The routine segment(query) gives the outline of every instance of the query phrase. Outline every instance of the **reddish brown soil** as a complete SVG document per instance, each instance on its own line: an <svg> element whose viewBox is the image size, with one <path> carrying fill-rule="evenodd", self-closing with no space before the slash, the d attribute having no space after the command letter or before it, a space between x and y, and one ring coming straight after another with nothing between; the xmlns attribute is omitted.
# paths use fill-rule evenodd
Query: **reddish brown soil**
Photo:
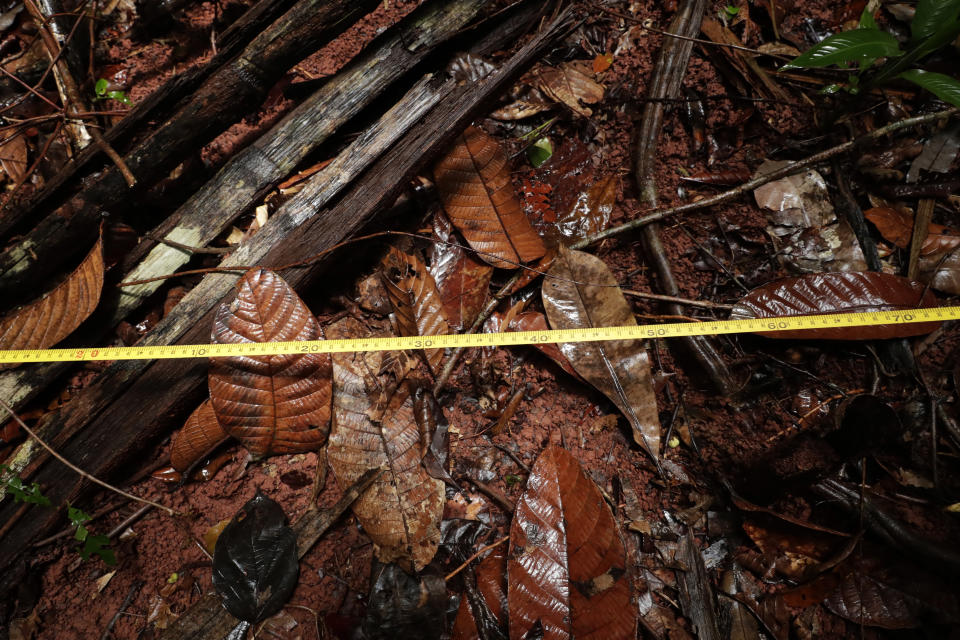
<svg viewBox="0 0 960 640"><path fill-rule="evenodd" d="M737 483L767 455L773 470L785 477L823 464L816 442L829 427L840 394L870 387L875 358L862 346L785 343L749 336L719 340L740 386L751 380L758 387L737 399L717 397L699 373L679 366L665 343L652 344L656 373L664 380L657 393L662 424L673 427L680 440L664 454L671 462L666 479L658 478L646 456L631 442L625 420L600 393L572 379L540 354L520 349L467 357L440 400L451 426L451 465L464 490L448 503L448 513L480 518L504 535L511 517L465 478L479 479L515 502L523 488L524 470L490 442L511 448L528 467L547 443L561 444L572 451L604 492L619 502L618 519L629 522L620 479L633 486L644 518L654 525L712 496L717 511L726 510L720 478ZM98 637L133 587L136 594L114 627L113 638L152 638L155 621L146 618L159 597L176 616L211 588L210 562L196 543L210 527L231 516L259 488L280 503L293 521L307 509L316 455L278 456L243 468L243 452L235 445L233 459L208 482L193 482L171 491L156 479L139 481L131 490L189 514L175 519L152 511L130 526L135 536L115 546L120 565L112 569L97 560L79 563L70 538L41 548L36 569L43 572L38 637L68 640ZM711 168L705 154L693 154L691 133L678 109L668 110L659 142L656 181L661 206L713 194L714 188L681 182L682 174L733 168L752 170L785 141L817 136L812 108L757 102L753 117L743 116L747 103L726 97L733 94L710 57L696 48L683 84L707 97L708 129L738 141L730 155ZM661 233L683 297L732 303L744 292L725 271L705 266L701 247L708 247L749 288L784 274L779 265L769 263L766 218L749 196L698 214L668 220ZM647 32L636 38L636 46L617 55L602 80L612 91L589 124L569 117L557 125L555 141L565 135L596 141L599 175L620 174L623 185L613 213L615 225L642 213L631 177L631 142L638 109L632 98L644 93L662 36ZM292 603L343 621L363 615L373 548L352 515L346 515L305 557ZM122 38L110 44L107 63L126 64L131 99L140 100L172 74L211 56L202 48L179 60L169 43L133 44ZM416 3L391 1L292 72L293 81L331 75L377 33L410 11ZM594 247L624 287L642 291L656 290L636 236L626 235ZM293 106L277 91L264 109L230 129L203 150L206 163L218 164ZM918 468L929 474L929 435L927 423L908 425L909 437L882 458L886 469ZM953 390L947 379L960 334L952 325L919 357L920 368L939 389ZM897 511L904 522L935 541L956 540L957 525L935 509L914 508L902 500ZM493 421L484 415L499 392L521 388L527 391L507 431L490 439L480 435ZM651 572L636 583L664 580L667 593L677 585L671 568L655 559L654 538L629 532L628 546ZM811 17L833 26L833 2L821 1L792 4L781 27L787 36L803 37L802 20ZM822 508L809 492L785 488L771 506L796 517L817 519ZM911 380L881 377L877 394L899 410L924 397ZM616 11L664 29L671 16L652 0L615 3ZM814 610L823 638L849 637L861 631L818 605ZM606 50L614 50L629 25L616 17L588 10L606 36ZM204 2L189 11L184 23L205 34L214 20L213 5ZM299 625L290 637L315 638L313 615L303 608L290 608ZM92 524L96 533L111 530L135 509L127 504ZM331 474L319 503L331 506L341 493ZM657 317L658 305L635 299L636 312ZM514 135L501 123L486 122L508 145ZM721 237L725 234L745 239L733 256ZM715 540L702 521L693 528L706 546ZM103 494L83 508L92 512L115 499ZM147 468L167 452L166 443L142 460ZM517 177L538 175L516 156ZM892 493L902 490L888 474L877 482ZM730 549L752 547L738 530ZM941 469L943 481L955 489L954 469ZM96 580L115 569L116 573L99 593ZM672 609L678 628L691 629L678 610ZM863 638L894 637L868 627ZM707 310L693 310L691 316L711 317ZM841 528L850 524L831 521L826 526Z"/></svg>

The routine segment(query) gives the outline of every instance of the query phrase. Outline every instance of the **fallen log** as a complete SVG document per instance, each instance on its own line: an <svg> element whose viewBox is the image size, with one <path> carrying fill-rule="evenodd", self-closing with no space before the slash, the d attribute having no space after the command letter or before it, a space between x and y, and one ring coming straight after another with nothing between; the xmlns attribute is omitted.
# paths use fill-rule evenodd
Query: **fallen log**
<svg viewBox="0 0 960 640"><path fill-rule="evenodd" d="M203 145L260 103L276 80L290 67L341 33L356 20L379 4L377 0L359 0L350 3L331 0L301 0L249 44L242 53L214 73L171 118L124 156L123 161L139 182L136 189L129 189L122 175L115 168L108 168L88 187L41 220L20 242L0 255L0 295L30 290L32 284L54 272L78 253L78 248L88 244L97 233L98 222L104 211L114 212L134 205L145 188L169 173L188 153Z"/></svg>
<svg viewBox="0 0 960 640"><path fill-rule="evenodd" d="M217 70L237 55L290 5L292 1L259 0L226 31L218 42L218 53L208 62L173 77L146 98L135 105L122 119L103 134L104 141L119 149L125 149L133 135L143 136L150 122L164 122L171 116L177 104L193 92ZM27 231L19 228L25 220L34 220L38 211L45 210L63 199L65 192L72 187L78 178L101 166L90 161L97 159L105 162L98 147L87 147L68 162L57 174L47 181L42 190L28 198L9 200L0 210L0 236L13 232ZM36 79L27 82L33 85Z"/></svg>
<svg viewBox="0 0 960 640"><path fill-rule="evenodd" d="M204 246L222 232L241 213L252 206L260 195L290 173L300 160L324 142L344 123L377 98L439 45L462 29L487 0L431 0L373 42L327 84L232 160L172 217L180 221L164 238L191 246ZM326 188L324 206L381 154L414 122L452 90L453 84L443 86L429 76L415 85L403 102L401 118L390 118L385 127L368 129L324 174L334 176L334 182ZM105 292L100 307L84 328L63 346L94 344L145 301L163 282L158 282ZM68 363L49 363L0 372L0 396L13 407L21 407L72 365ZM158 244L124 279L134 280L172 273L191 258L188 252ZM16 461L13 466L19 471L24 463Z"/></svg>
<svg viewBox="0 0 960 640"><path fill-rule="evenodd" d="M250 241L224 262L224 266L251 264L276 266L302 260L340 243L367 225L396 198L414 174L442 150L475 117L485 109L570 26L569 12L563 12L499 69L483 80L462 84L423 117L382 157L374 163L338 202L318 212L313 205L316 189L287 203ZM42 429L65 457L100 478L109 477L174 425L199 398L205 387L207 362L203 360L132 361L113 363L96 382L42 422ZM232 298L235 278L217 273L206 276L144 339L145 344L208 343L213 317L219 304ZM56 510L30 508L9 528L0 547L0 567L7 567L28 550L31 542L43 535L60 520ZM82 496L86 487L84 482L63 473L55 461L37 459L26 473L56 505ZM295 288L302 291L316 283L330 263L330 254L304 267L287 271L284 278ZM0 522L17 516L18 506L9 501L0 505ZM0 577L0 597L12 586Z"/></svg>

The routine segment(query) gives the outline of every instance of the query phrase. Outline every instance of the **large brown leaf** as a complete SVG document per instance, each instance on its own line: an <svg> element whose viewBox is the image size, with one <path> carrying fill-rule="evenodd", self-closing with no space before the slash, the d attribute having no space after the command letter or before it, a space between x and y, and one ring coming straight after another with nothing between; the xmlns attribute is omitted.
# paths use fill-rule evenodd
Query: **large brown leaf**
<svg viewBox="0 0 960 640"><path fill-rule="evenodd" d="M522 639L538 621L542 626L544 640L567 638L612 640L634 638L636 633L636 609L631 602L630 580L626 574L625 553L622 538L612 513L595 484L585 474L574 456L560 447L549 447L542 453L531 471L524 493L517 504L511 529L511 547L508 564L508 603L510 639Z"/></svg>
<svg viewBox="0 0 960 640"><path fill-rule="evenodd" d="M454 146L434 167L433 171L438 192L450 219L472 247L480 253L478 257L496 267L515 270L518 262L529 262L542 256L545 251L544 244L524 214L510 179L507 155L495 140L478 128L469 126L457 140Z"/></svg>
<svg viewBox="0 0 960 640"><path fill-rule="evenodd" d="M609 398L631 423L635 441L643 447L656 462L659 458L660 425L648 355L641 341L607 341L584 343L564 343L559 345L561 351L572 364L577 373ZM616 279L602 260L585 252L561 249L542 285L542 298L548 320L554 329L567 329L637 325L632 309L617 285Z"/></svg>
<svg viewBox="0 0 960 640"><path fill-rule="evenodd" d="M209 400L203 402L190 415L181 430L174 435L171 442L170 463L176 470L182 473L207 454L228 436L219 423Z"/></svg>
<svg viewBox="0 0 960 640"><path fill-rule="evenodd" d="M387 263L399 266L400 274L384 274L383 283L394 310L400 332L405 336L418 336L441 335L451 333L444 312L444 304L433 277L418 257L391 247ZM440 349L428 349L423 352L429 366L434 373L438 373L444 352Z"/></svg>
<svg viewBox="0 0 960 640"><path fill-rule="evenodd" d="M563 63L560 67L544 67L536 73L539 88L550 98L565 105L578 114L587 117L592 116L592 110L586 105L599 103L603 99L605 86L594 81L591 61L575 60Z"/></svg>
<svg viewBox="0 0 960 640"><path fill-rule="evenodd" d="M446 216L439 212L434 217L433 233L435 240L430 252L430 270L442 299L444 314L451 327L458 332L470 327L476 319L486 303L490 281L493 271L491 267L475 258L472 254L456 243L452 224Z"/></svg>
<svg viewBox="0 0 960 640"><path fill-rule="evenodd" d="M864 216L874 224L884 239L903 249L909 248L913 231L914 221L913 216L906 212L889 207L875 207L864 211ZM960 246L960 236L957 231L943 226L930 223L928 228L926 237L921 247L920 256L927 256L944 252Z"/></svg>
<svg viewBox="0 0 960 640"><path fill-rule="evenodd" d="M936 297L921 284L899 276L870 272L842 272L816 274L779 280L754 289L738 302L731 311L730 319L763 318L854 312L909 310L937 306ZM926 334L936 329L940 323L903 324L832 328L826 325L823 329L773 332L761 334L772 338L858 340L896 338Z"/></svg>
<svg viewBox="0 0 960 640"><path fill-rule="evenodd" d="M390 375L377 375L383 365L383 352L334 354L333 371L335 388L333 430L328 446L328 460L341 486L347 487L369 469L383 466L387 469L351 507L367 533L377 546L377 557L384 562L397 562L409 570L419 570L434 558L440 539L439 525L445 502L444 483L430 476L422 464L421 440L414 414L414 400L408 380L396 383ZM370 333L356 320L348 317L328 327L330 338L364 337Z"/></svg>
<svg viewBox="0 0 960 640"><path fill-rule="evenodd" d="M0 349L8 350L27 349L44 349L59 342L72 332L93 312L99 301L103 285L104 267L102 252L102 238L100 238L78 267L58 286L42 298L12 312L0 319Z"/></svg>
<svg viewBox="0 0 960 640"><path fill-rule="evenodd" d="M211 403L217 419L226 432L239 439L250 452L259 456L300 452L318 449L325 443L329 432L332 389L330 356L326 354L308 354L211 358L209 384ZM314 340L323 339L323 331L314 316L292 288L274 272L254 267L238 283L237 299L232 303L222 305L215 318L212 339L216 343L233 343Z"/></svg>

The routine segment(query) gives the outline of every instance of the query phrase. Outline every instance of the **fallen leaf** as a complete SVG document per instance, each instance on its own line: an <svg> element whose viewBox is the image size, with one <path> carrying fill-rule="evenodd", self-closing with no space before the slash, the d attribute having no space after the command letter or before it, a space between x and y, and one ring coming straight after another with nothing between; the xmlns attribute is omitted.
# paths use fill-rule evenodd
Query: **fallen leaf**
<svg viewBox="0 0 960 640"><path fill-rule="evenodd" d="M474 603L485 609L480 615L481 623L496 627L482 636L478 631L477 617L474 612L474 605L466 592L462 596L451 634L452 640L477 640L489 638L494 633L504 636L500 629L506 627L507 594L506 581L506 558L501 552L493 552L479 562L474 571L476 579L476 589L480 602Z"/></svg>
<svg viewBox="0 0 960 640"><path fill-rule="evenodd" d="M204 456L208 454L229 435L219 425L209 399L200 404L189 416L182 429L173 436L171 442L170 461L173 468L180 472L184 472Z"/></svg>
<svg viewBox="0 0 960 640"><path fill-rule="evenodd" d="M754 289L734 305L729 319L768 318L851 312L904 311L938 306L936 297L921 284L896 275L870 272L843 272L818 274L782 279ZM907 337L930 333L940 326L939 322L831 328L826 320L822 329L767 332L759 333L770 338L795 339L868 340ZM771 329L776 326L777 320L770 320Z"/></svg>
<svg viewBox="0 0 960 640"><path fill-rule="evenodd" d="M545 253L544 244L524 214L510 179L507 155L495 140L478 128L468 127L448 153L436 163L433 170L437 191L451 221L475 250L479 252L478 257L496 267L516 270L518 263L533 261Z"/></svg>
<svg viewBox="0 0 960 640"><path fill-rule="evenodd" d="M259 491L237 513L220 535L214 551L213 566L213 584L226 610L240 620L256 623L278 612L288 600L297 583L299 568L296 534L287 523L286 515L278 504Z"/></svg>
<svg viewBox="0 0 960 640"><path fill-rule="evenodd" d="M430 476L422 464L421 439L414 415L414 400L408 380L390 383L389 376L379 376L382 352L335 354L333 369L335 386L333 430L328 446L328 460L340 485L347 487L368 470L384 466L388 468L351 507L366 532L377 546L377 557L383 562L398 562L410 570L418 571L434 557L440 540L439 526L445 501L444 483ZM367 335L368 331L354 318L345 318L327 328L332 339Z"/></svg>
<svg viewBox="0 0 960 640"><path fill-rule="evenodd" d="M179 617L171 610L170 604L161 595L153 595L150 599L146 621L147 625L153 625L155 629L162 630L167 629L170 624Z"/></svg>
<svg viewBox="0 0 960 640"><path fill-rule="evenodd" d="M566 245L604 230L609 226L614 204L616 200L619 181L617 175L611 175L604 178L591 182L585 190L580 191L572 207L565 211L558 211L558 216L555 223L562 237L567 240Z"/></svg>
<svg viewBox="0 0 960 640"><path fill-rule="evenodd" d="M542 626L544 640L565 638L635 639L637 625L636 608L632 606L630 581L626 573L625 554L622 538L612 513L594 482L588 478L573 455L561 448L552 446L543 451L532 469L524 492L517 504L512 524L508 570L508 607L510 639L522 639L537 624Z"/></svg>
<svg viewBox="0 0 960 640"><path fill-rule="evenodd" d="M216 547L217 542L224 529L228 526L231 520L225 519L210 527L204 532L202 539L206 550L212 555Z"/></svg>
<svg viewBox="0 0 960 640"><path fill-rule="evenodd" d="M27 617L23 618L13 618L9 623L8 636L9 640L31 640L36 637L40 626L40 618L38 612L39 606L35 606Z"/></svg>
<svg viewBox="0 0 960 640"><path fill-rule="evenodd" d="M960 127L955 125L946 129L937 132L924 144L921 152L913 161L906 175L906 181L911 184L918 180L921 170L944 173L949 171L960 148Z"/></svg>
<svg viewBox="0 0 960 640"><path fill-rule="evenodd" d="M4 316L0 321L0 349L7 350L34 349L45 349L61 341L71 333L93 312L99 301L103 284L104 268L101 236L81 263L63 282L43 297ZM0 368L9 368L17 365L5 365Z"/></svg>
<svg viewBox="0 0 960 640"><path fill-rule="evenodd" d="M593 64L589 61L576 60L563 63L560 67L543 66L536 74L538 86L544 94L551 99L566 106L579 115L589 118L593 113L590 107L586 106L599 103L604 97L605 87L593 79Z"/></svg>
<svg viewBox="0 0 960 640"><path fill-rule="evenodd" d="M886 581L881 568L875 567L873 571L863 571L860 567L847 573L833 592L823 602L832 612L857 624L888 629L904 629L913 628L919 625L918 615L923 606L913 597Z"/></svg>
<svg viewBox="0 0 960 640"><path fill-rule="evenodd" d="M424 264L418 257L391 247L390 253L394 256L392 260L402 265L399 275L390 273L391 269L384 273L383 280L384 287L393 307L398 326L403 336L420 336L441 335L451 333L444 312L444 304L434 279ZM434 375L438 373L444 353L444 349L426 349L421 351Z"/></svg>
<svg viewBox="0 0 960 640"><path fill-rule="evenodd" d="M420 437L422 461L423 466L432 477L457 487L456 483L447 471L447 463L449 456L449 424L440 406L430 389L418 388L415 393L414 406L415 417Z"/></svg>
<svg viewBox="0 0 960 640"><path fill-rule="evenodd" d="M332 389L330 356L326 354L307 353L294 355L246 356L211 358L209 377L210 399L217 420L227 433L239 439L252 454L259 456L316 450L326 442L329 429ZM234 303L222 305L216 316L212 336L213 343L230 343L315 340L324 338L322 329L311 312L288 284L271 270L255 268L248 271L237 285L238 295Z"/></svg>
<svg viewBox="0 0 960 640"><path fill-rule="evenodd" d="M96 581L96 593L99 593L103 591L115 575L116 574L116 570L106 573L99 577Z"/></svg>
<svg viewBox="0 0 960 640"><path fill-rule="evenodd" d="M613 55L609 53L597 54L592 63L592 70L596 75L605 71L613 64Z"/></svg>
<svg viewBox="0 0 960 640"><path fill-rule="evenodd" d="M778 259L786 267L795 273L834 271L861 271L866 269L866 264L850 225L845 221L838 221L823 176L814 170L809 170L770 182L755 189L754 194L757 204L767 210L768 225L767 231L773 241ZM781 168L786 162L766 160L758 169L755 175L759 176Z"/></svg>
<svg viewBox="0 0 960 640"><path fill-rule="evenodd" d="M300 625L293 616L286 610L282 610L264 621L262 625L258 630L256 636L258 638L274 638L278 640L302 640L303 636L299 631L293 632Z"/></svg>
<svg viewBox="0 0 960 640"><path fill-rule="evenodd" d="M546 316L536 311L524 311L517 314L510 319L507 327L508 331L520 332L525 331L544 331L549 329ZM573 365L556 344L548 343L539 343L531 345L552 360L565 371L577 379L582 380L581 376L577 373Z"/></svg>
<svg viewBox="0 0 960 640"><path fill-rule="evenodd" d="M0 166L9 178L11 183L18 184L25 178L28 167L28 149L24 134L20 131L14 131L13 135L3 132L4 139L0 143Z"/></svg>
<svg viewBox="0 0 960 640"><path fill-rule="evenodd" d="M873 223L884 239L903 249L909 249L914 225L913 214L890 207L874 207L863 212L865 217ZM927 235L921 247L920 256L927 256L944 252L960 246L960 233L947 227L931 223L928 227Z"/></svg>
<svg viewBox="0 0 960 640"><path fill-rule="evenodd" d="M491 267L479 260L457 243L452 224L444 214L438 212L434 217L433 232L434 242L430 250L430 272L434 279L442 301L444 315L453 330L459 332L472 326L489 297L489 285L493 271Z"/></svg>
<svg viewBox="0 0 960 640"><path fill-rule="evenodd" d="M420 640L424 638L440 638L447 627L447 591L445 583L439 576L431 575L411 576L396 564L376 567L365 616L361 625L364 640Z"/></svg>
<svg viewBox="0 0 960 640"><path fill-rule="evenodd" d="M659 461L660 425L648 355L641 341L623 341L563 343L558 346L579 375L603 393L616 405L631 424L635 441L645 449L655 462ZM587 253L562 248L542 286L542 298L547 317L553 329L565 329L637 325L632 309L617 285L616 279L602 260Z"/></svg>

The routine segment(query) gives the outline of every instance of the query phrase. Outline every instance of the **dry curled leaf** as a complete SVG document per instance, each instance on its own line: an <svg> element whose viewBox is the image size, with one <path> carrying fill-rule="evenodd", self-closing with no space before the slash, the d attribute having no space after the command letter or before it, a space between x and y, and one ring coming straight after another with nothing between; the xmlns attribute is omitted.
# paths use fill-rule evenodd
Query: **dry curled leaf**
<svg viewBox="0 0 960 640"><path fill-rule="evenodd" d="M102 252L102 238L100 238L78 267L52 291L43 297L4 316L0 321L0 349L8 350L27 349L44 349L59 342L75 330L95 309L99 301L103 285L104 267Z"/></svg>
<svg viewBox="0 0 960 640"><path fill-rule="evenodd" d="M546 96L565 105L578 114L585 117L591 116L593 112L587 105L597 104L603 99L605 87L594 80L592 62L581 60L576 60L563 63L560 67L544 67L536 73L538 85Z"/></svg>
<svg viewBox="0 0 960 640"><path fill-rule="evenodd" d="M227 433L239 439L250 452L260 456L316 450L325 443L329 432L332 389L330 355L304 352L296 355L244 356L211 358L209 380L211 404L217 419ZM311 312L288 284L273 271L255 268L248 271L237 285L238 293L235 302L221 306L215 318L212 339L216 343L230 343L315 340L324 338L321 328Z"/></svg>
<svg viewBox="0 0 960 640"><path fill-rule="evenodd" d="M171 443L170 462L174 469L182 473L210 452L228 436L219 423L209 400L206 400L193 411L186 421L182 429L173 436Z"/></svg>
<svg viewBox="0 0 960 640"><path fill-rule="evenodd" d="M22 132L16 131L11 134L6 132L1 134L4 138L0 143L0 167L7 175L13 184L18 184L25 178L28 167L28 150L25 137Z"/></svg>
<svg viewBox="0 0 960 640"><path fill-rule="evenodd" d="M444 483L430 476L422 464L421 440L414 414L414 399L409 381L393 382L390 375L379 375L383 352L335 354L333 361L333 372L336 391L333 404L333 431L328 446L328 460L341 487L349 486L371 468L386 467L385 471L351 507L377 548L377 557L384 562L397 562L409 570L419 570L433 558L440 540L439 526L445 501ZM365 336L369 332L354 318L345 318L327 328L330 337L339 339Z"/></svg>
<svg viewBox="0 0 960 640"><path fill-rule="evenodd" d="M607 396L630 422L636 442L648 452L655 462L659 460L660 425L648 354L642 343L634 340L574 343L563 343L558 346L579 375ZM637 325L632 309L617 285L616 279L601 259L583 252L561 249L542 285L542 298L548 320L554 329L567 329Z"/></svg>
<svg viewBox="0 0 960 640"><path fill-rule="evenodd" d="M565 638L632 639L636 634L636 609L631 603L630 581L627 575L623 542L613 515L593 481L588 478L573 455L560 447L549 447L541 453L528 478L526 489L517 504L512 524L508 571L508 607L510 639L522 639L538 622L542 627L544 640Z"/></svg>
<svg viewBox="0 0 960 640"><path fill-rule="evenodd" d="M430 250L430 272L434 279L442 301L444 314L448 322L455 331L461 331L471 326L486 303L490 281L493 271L491 267L479 260L457 243L452 224L446 216L439 212L434 217L433 234L435 241Z"/></svg>
<svg viewBox="0 0 960 640"><path fill-rule="evenodd" d="M469 126L456 141L452 149L438 161L433 170L437 191L450 219L481 259L496 267L511 269L518 268L516 263L534 261L545 253L544 244L524 214L510 179L507 155L495 140L478 128Z"/></svg>
<svg viewBox="0 0 960 640"><path fill-rule="evenodd" d="M419 336L442 335L450 332L444 310L443 300L432 275L418 257L391 247L389 262L399 265L400 272L398 277L384 273L383 284L392 305L400 332L405 336ZM429 349L422 352L432 372L438 373L444 352L440 349Z"/></svg>
<svg viewBox="0 0 960 640"><path fill-rule="evenodd" d="M730 319L763 318L856 312L913 310L938 306L936 297L921 284L896 275L870 272L843 272L818 274L782 279L754 289L738 302L731 311ZM803 339L861 340L897 338L926 334L936 329L940 322L832 328L826 321L822 329L770 332L761 334L772 338ZM771 328L776 327L776 320L771 320Z"/></svg>

